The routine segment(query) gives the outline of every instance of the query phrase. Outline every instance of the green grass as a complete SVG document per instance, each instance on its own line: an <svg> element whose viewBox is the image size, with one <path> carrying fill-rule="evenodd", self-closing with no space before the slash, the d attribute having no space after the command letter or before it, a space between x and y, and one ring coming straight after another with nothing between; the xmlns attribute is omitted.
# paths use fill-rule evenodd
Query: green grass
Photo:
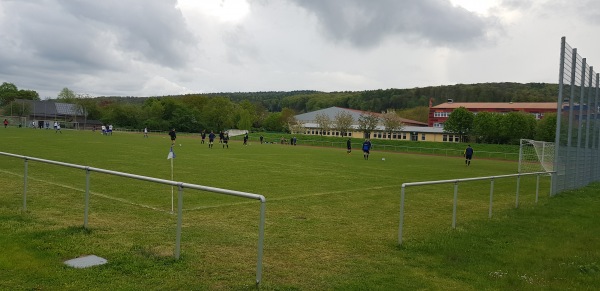
<svg viewBox="0 0 600 291"><path fill-rule="evenodd" d="M462 155L468 143L440 142L398 140L372 139L374 149L380 151L410 153L429 154L458 157ZM262 133L258 132L249 134L249 138L251 142L259 142L259 138L262 134L265 142L272 142L279 143L282 137L288 140L293 136L297 137L297 144L323 147L346 148L346 144L347 138L341 137L312 135L294 134L270 133ZM475 155L480 158L489 158L509 160L518 160L519 156L519 145L491 144L477 144L471 143L475 149ZM352 138L352 144L354 148L360 149L364 139ZM232 140L242 140L243 136L234 136Z"/></svg>
<svg viewBox="0 0 600 291"><path fill-rule="evenodd" d="M195 136L183 136L178 139L174 169L175 180L260 194L267 198L263 279L260 289L267 290L584 290L594 290L600 280L598 207L600 199L594 186L548 198L549 178L542 177L539 202L535 204L535 178L521 178L520 207L515 209L516 179L499 179L494 184L494 216L488 220L489 182L460 183L457 228L451 229L453 188L450 184L407 188L403 245L398 247L399 200L401 183L516 173L516 162L476 158L470 167L465 167L462 158L374 151L367 162L356 149L349 156L344 149L252 143L245 147L238 141L231 142L229 151L216 144L212 151ZM229 290L254 289L258 228L259 202L188 189L184 193L183 230L180 261L174 259L176 216L171 213L171 187L92 172L89 229L83 229L85 171L29 161L28 166L27 212L22 212L24 161L0 155L0 290ZM166 158L170 143L167 136L152 135L146 140L139 134L116 133L112 136L64 130L62 136L53 130L14 129L0 130L2 141L0 151L166 179L170 179L170 163ZM106 258L109 264L85 269L66 268L63 261L91 253Z"/></svg>

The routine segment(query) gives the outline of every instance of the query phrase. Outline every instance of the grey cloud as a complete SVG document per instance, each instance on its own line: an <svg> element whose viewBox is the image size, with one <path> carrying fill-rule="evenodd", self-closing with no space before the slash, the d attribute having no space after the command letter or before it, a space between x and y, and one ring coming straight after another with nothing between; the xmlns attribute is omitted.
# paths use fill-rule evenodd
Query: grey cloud
<svg viewBox="0 0 600 291"><path fill-rule="evenodd" d="M374 1L354 0L333 0L329 1L311 0L290 0L299 6L314 14L321 24L327 35L337 41L345 41L359 47L371 47L391 36L399 36L411 41L423 42L438 46L452 46L465 47L485 40L487 30L494 28L495 20L481 17L462 8L452 6L448 0L378 0Z"/></svg>
<svg viewBox="0 0 600 291"><path fill-rule="evenodd" d="M82 1L60 0L61 6L73 16L79 19L84 23L91 23L96 30L92 32L100 35L108 32L113 34L116 39L116 45L125 52L133 53L144 60L154 62L167 67L176 67L185 65L187 58L186 50L195 44L192 34L188 32L182 15L176 8L177 0L166 1L160 0L151 1L145 0L130 0L126 1L114 0L92 1Z"/></svg>
<svg viewBox="0 0 600 291"><path fill-rule="evenodd" d="M88 1L47 0L38 2L26 1L20 2L12 1L4 4L5 13L8 17L1 21L15 28L6 38L19 39L18 48L12 48L27 51L29 58L55 62L54 65L74 70L85 70L89 68L113 70L126 65L121 62L125 60L136 60L153 63L166 67L181 67L186 65L188 58L188 51L194 49L195 43L192 34L187 31L182 14L175 8L176 0L167 1L157 0L153 1L141 0L116 1L112 0Z"/></svg>

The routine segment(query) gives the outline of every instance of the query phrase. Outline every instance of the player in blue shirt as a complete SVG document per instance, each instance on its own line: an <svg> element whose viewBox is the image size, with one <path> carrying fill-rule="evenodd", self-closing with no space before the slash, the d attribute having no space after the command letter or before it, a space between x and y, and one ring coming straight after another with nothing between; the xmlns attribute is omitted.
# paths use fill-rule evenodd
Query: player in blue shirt
<svg viewBox="0 0 600 291"><path fill-rule="evenodd" d="M371 143L369 139L366 139L362 146L363 154L365 160L368 160L370 152L371 147L372 147Z"/></svg>
<svg viewBox="0 0 600 291"><path fill-rule="evenodd" d="M465 158L465 165L468 166L470 165L473 154L473 149L469 144L468 146L465 150L463 154Z"/></svg>
<svg viewBox="0 0 600 291"><path fill-rule="evenodd" d="M209 135L209 148L212 148L213 147L214 137L215 139L215 134L211 131Z"/></svg>

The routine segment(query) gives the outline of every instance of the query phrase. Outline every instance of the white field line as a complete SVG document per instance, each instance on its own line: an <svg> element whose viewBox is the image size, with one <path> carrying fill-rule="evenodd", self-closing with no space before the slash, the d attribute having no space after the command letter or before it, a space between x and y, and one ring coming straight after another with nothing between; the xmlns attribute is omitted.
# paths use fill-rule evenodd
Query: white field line
<svg viewBox="0 0 600 291"><path fill-rule="evenodd" d="M391 188L396 188L400 189L401 185L378 186L365 188L341 190L325 192L312 193L301 195L292 196L276 198L267 198L267 201L278 201L291 200L310 197L344 193L386 189ZM147 205L136 203L120 198L113 197L108 195L92 191L90 191L90 194L99 197L120 202L131 205L167 213L171 213L171 211L158 208ZM189 211L207 209L242 205L256 203L255 201L245 201L241 202L231 203L216 205L195 207L187 209L182 209L185 211ZM31 180L65 188L82 192L86 191L83 189L61 184L47 181L30 177L27 178ZM0 170L3 173L23 178L23 175L3 170Z"/></svg>
<svg viewBox="0 0 600 291"><path fill-rule="evenodd" d="M147 205L132 202L122 198L113 197L108 195L92 191L90 191L90 194L96 196L111 200L118 201L127 204L157 211L170 213L172 211L161 209ZM61 184L48 181L34 178L28 176L28 180L31 180L48 184L64 188L82 192L85 192L85 190L80 188L73 187L68 185ZM18 174L3 170L0 170L0 172L11 175L17 176L23 179L23 175Z"/></svg>

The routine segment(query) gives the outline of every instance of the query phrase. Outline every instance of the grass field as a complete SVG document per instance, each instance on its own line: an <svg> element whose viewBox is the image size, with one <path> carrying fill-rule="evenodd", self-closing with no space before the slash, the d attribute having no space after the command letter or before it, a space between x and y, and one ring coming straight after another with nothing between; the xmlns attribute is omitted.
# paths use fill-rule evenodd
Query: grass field
<svg viewBox="0 0 600 291"><path fill-rule="evenodd" d="M357 148L349 155L345 149L251 143L248 147L234 140L226 150L217 143L211 150L195 136L180 136L175 147L174 180L259 194L267 198L265 240L261 289L266 290L568 290L595 290L600 278L598 208L600 201L594 186L548 198L549 178L542 177L539 203L535 204L535 177L521 178L520 207L515 209L516 178L495 181L494 216L488 220L489 181L460 184L457 229L451 229L453 188L450 184L409 188L407 192L403 246L398 246L399 202L401 183L517 173L517 162L475 158L470 167L465 167L463 158L373 151L367 162ZM242 290L255 288L259 206L258 201L188 189L184 192L183 230L180 261L174 259L176 216L171 213L171 187L97 173L91 174L91 193L88 229L83 228L85 171L30 161L28 167L27 212L22 213L24 160L0 155L0 290ZM167 136L115 133L112 137L90 132L40 130L11 128L0 130L0 151L165 179L171 179L170 163L166 158L171 144ZM108 264L84 269L73 269L62 264L66 259L92 254L108 259Z"/></svg>

